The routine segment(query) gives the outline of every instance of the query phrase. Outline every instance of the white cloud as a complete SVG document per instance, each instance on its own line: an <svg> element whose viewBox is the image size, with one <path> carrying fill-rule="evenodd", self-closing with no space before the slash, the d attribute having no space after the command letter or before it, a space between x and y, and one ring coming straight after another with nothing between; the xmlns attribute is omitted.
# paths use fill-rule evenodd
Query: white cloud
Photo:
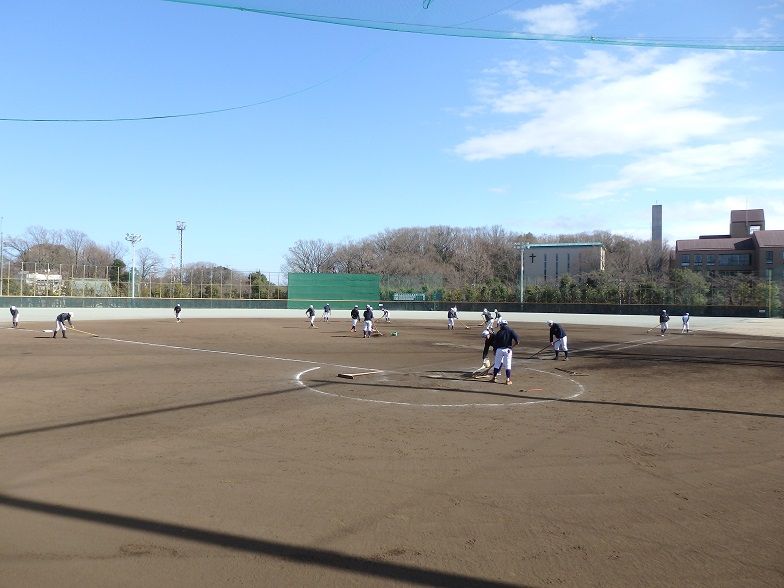
<svg viewBox="0 0 784 588"><path fill-rule="evenodd" d="M698 107L710 94L711 87L726 80L718 70L724 58L713 54L699 54L686 57L672 63L656 64L647 56L632 57L619 68L619 61L605 52L592 51L576 62L577 83L565 89L557 90L536 86L527 79L515 80L515 87L505 92L486 92L481 98L498 114L531 114L527 119L510 129L487 133L467 140L454 149L457 154L471 162L536 152L541 154L568 157L627 154L643 150L672 149L698 138L709 138L751 119L741 117L730 117Z"/></svg>
<svg viewBox="0 0 784 588"><path fill-rule="evenodd" d="M643 186L657 185L672 180L696 179L709 174L714 174L732 168L748 164L765 153L767 144L759 139L746 139L729 143L708 145L678 149L640 159L621 168L617 179L592 184L583 191L573 196L579 200L593 200L610 197L621 191Z"/></svg>
<svg viewBox="0 0 784 588"><path fill-rule="evenodd" d="M746 164L764 153L765 145L763 141L758 139L747 139L725 144L715 144L676 150L661 154L632 163L623 168L621 176L636 183L662 179L680 178L720 171L727 168Z"/></svg>
<svg viewBox="0 0 784 588"><path fill-rule="evenodd" d="M531 9L520 11L509 11L509 15L515 20L524 23L527 32L562 35L574 35L589 29L592 23L585 18L590 12L610 5L617 4L620 0L580 0L572 3L547 4Z"/></svg>

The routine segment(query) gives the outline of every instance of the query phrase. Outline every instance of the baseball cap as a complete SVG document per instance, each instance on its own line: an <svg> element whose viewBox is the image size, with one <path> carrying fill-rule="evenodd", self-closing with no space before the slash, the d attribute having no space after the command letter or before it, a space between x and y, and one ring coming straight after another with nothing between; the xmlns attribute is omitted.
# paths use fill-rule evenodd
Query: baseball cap
<svg viewBox="0 0 784 588"><path fill-rule="evenodd" d="M499 324L506 325L508 324L508 321L505 319L501 319L499 322Z"/></svg>

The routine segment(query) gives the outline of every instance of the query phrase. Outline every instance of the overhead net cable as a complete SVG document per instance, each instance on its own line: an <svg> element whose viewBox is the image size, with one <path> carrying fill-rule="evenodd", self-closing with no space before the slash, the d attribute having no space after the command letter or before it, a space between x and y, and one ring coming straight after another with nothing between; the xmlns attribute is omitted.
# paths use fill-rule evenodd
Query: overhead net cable
<svg viewBox="0 0 784 588"><path fill-rule="evenodd" d="M457 26L429 25L425 24L381 21L324 15L281 11L254 7L242 2L227 1L219 2L208 0L164 0L170 2L200 5L251 12L287 18L362 28L431 35L526 41L537 41L660 48L681 48L719 50L754 51L784 51L784 39L756 39L752 41L740 41L693 39L666 39L585 35L562 35L469 28ZM431 2L426 2L423 7L428 8Z"/></svg>
<svg viewBox="0 0 784 588"><path fill-rule="evenodd" d="M747 41L735 41L708 39L626 38L626 37L562 35L507 31L489 29L469 28L458 25L434 25L399 22L393 22L263 9L235 1L216 2L207 0L164 0L170 2L198 5L252 12L271 16L361 28L428 35L523 41L538 41L609 46L629 46L633 47L749 51L784 51L784 41L780 39L770 39ZM251 108L288 98L326 84L337 76L329 78L292 92L242 105L192 112L132 117L92 118L40 118L0 117L0 122L73 123L96 123L146 121L203 116ZM422 0L422 8L429 9L432 0ZM466 24L484 18L488 15L463 22ZM498 14L502 9L490 14Z"/></svg>

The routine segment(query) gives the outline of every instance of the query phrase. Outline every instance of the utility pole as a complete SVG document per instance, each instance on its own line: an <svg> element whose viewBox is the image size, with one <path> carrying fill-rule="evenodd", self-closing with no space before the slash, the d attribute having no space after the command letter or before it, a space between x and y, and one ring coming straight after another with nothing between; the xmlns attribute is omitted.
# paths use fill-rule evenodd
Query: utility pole
<svg viewBox="0 0 784 588"><path fill-rule="evenodd" d="M126 233L125 239L131 243L132 247L132 254L131 277L131 297L135 299L135 247L136 243L142 239L141 235L132 233Z"/></svg>
<svg viewBox="0 0 784 588"><path fill-rule="evenodd" d="M183 260L183 233L186 228L186 222L177 220L176 227L180 234L179 267L179 280L182 284Z"/></svg>

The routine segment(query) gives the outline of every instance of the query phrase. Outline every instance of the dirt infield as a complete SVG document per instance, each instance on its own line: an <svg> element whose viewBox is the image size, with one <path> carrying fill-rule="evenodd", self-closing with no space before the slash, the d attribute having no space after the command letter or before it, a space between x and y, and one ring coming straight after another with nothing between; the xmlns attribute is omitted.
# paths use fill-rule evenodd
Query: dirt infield
<svg viewBox="0 0 784 588"><path fill-rule="evenodd" d="M572 352L568 362L550 360L552 352L525 359L547 343L547 327L520 326L511 387L465 377L481 364L480 328L446 330L444 323L407 320L379 326L385 335L364 341L343 319L309 328L304 320L197 319L91 321L83 327L99 337L71 331L65 340L41 332L49 323L0 330L3 372L0 376L0 586L619 586L784 586L784 338L716 333L659 336L644 329L565 324ZM371 372L348 380L337 375Z"/></svg>

